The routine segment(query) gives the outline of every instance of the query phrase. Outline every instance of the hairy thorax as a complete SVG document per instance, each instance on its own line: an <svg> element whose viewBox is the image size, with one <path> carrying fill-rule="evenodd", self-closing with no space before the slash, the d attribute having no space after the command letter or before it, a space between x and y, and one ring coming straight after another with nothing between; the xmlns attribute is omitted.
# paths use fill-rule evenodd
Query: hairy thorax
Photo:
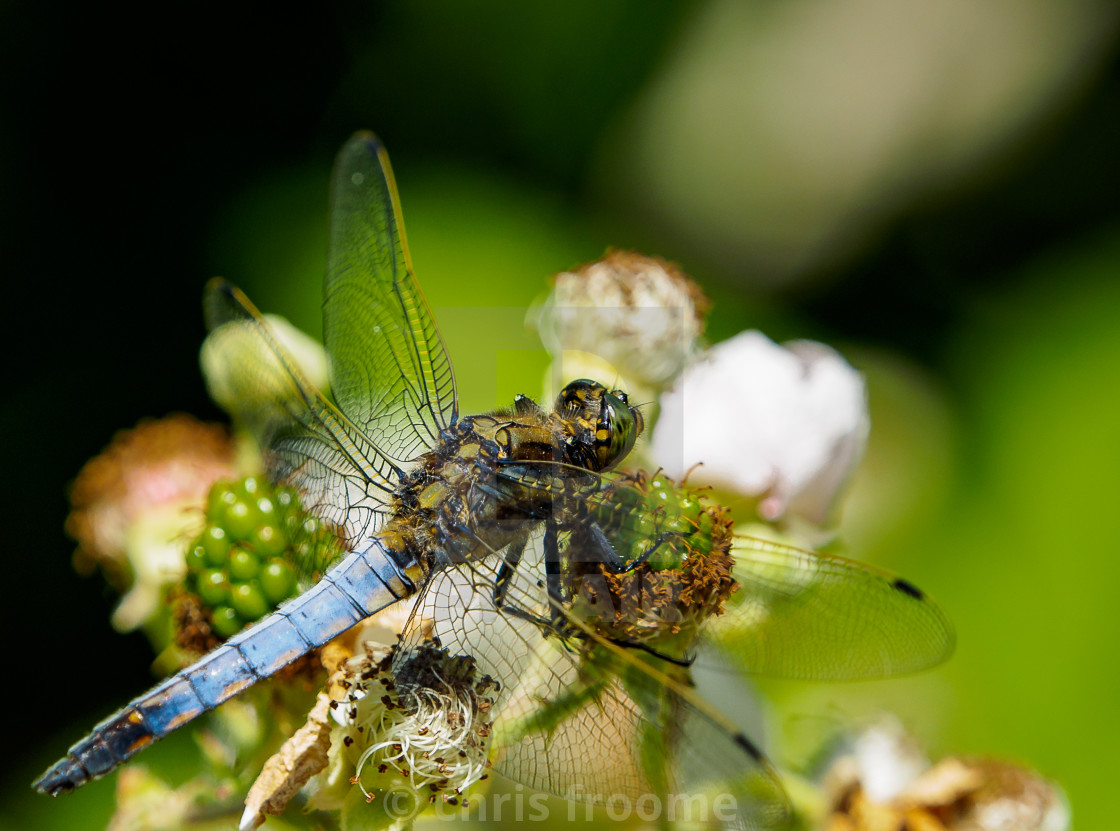
<svg viewBox="0 0 1120 831"><path fill-rule="evenodd" d="M382 544L395 553L411 577L421 577L428 571L485 557L525 538L538 523L565 509L565 504L598 483L598 473L608 469L628 453L642 427L640 412L628 405L624 392L610 391L594 381L578 380L563 389L549 412L525 396L518 396L512 408L461 419L442 433L439 445L418 458L394 496L394 516L378 535Z"/></svg>
<svg viewBox="0 0 1120 831"><path fill-rule="evenodd" d="M396 496L396 515L378 536L391 548L406 551L429 570L488 556L529 532L533 526L551 513L555 483L571 470L563 437L547 414L539 411L519 414L503 411L462 419L437 447L420 457L414 470L407 475Z"/></svg>

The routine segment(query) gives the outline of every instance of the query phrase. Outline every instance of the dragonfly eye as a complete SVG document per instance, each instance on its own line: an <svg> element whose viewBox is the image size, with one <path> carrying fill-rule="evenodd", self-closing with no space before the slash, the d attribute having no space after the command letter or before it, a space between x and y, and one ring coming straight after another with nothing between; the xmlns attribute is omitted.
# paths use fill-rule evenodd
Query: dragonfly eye
<svg viewBox="0 0 1120 831"><path fill-rule="evenodd" d="M568 419L575 419L594 420L600 409L600 403L606 392L605 387L598 383L587 379L579 379L568 384L562 389L557 399L555 407L557 412Z"/></svg>
<svg viewBox="0 0 1120 831"><path fill-rule="evenodd" d="M625 393L615 391L603 395L595 433L595 452L600 471L608 469L623 459L632 449L644 426L644 422L640 413L637 409L629 407Z"/></svg>
<svg viewBox="0 0 1120 831"><path fill-rule="evenodd" d="M630 452L644 425L640 413L629 406L626 394L619 390L610 392L602 385L586 378L569 383L561 392L556 403L555 412L567 425L571 435L577 437L577 442L582 448L583 464L594 470L605 470L616 464Z"/></svg>

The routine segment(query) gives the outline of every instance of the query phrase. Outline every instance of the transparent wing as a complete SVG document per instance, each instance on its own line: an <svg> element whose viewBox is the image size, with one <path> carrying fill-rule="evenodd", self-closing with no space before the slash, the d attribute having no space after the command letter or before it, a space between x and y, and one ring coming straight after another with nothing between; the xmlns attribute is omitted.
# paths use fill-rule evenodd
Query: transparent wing
<svg viewBox="0 0 1120 831"><path fill-rule="evenodd" d="M723 614L709 618L704 627L705 640L718 648L743 672L819 680L875 679L902 675L926 669L948 659L956 643L951 624L936 604L910 581L863 564L756 538L736 536L732 543L733 577L741 587L728 598ZM568 503L576 496L584 514L595 517L607 541L620 556L637 549L644 540L672 547L692 533L693 522L676 523L684 516L678 490L664 500L636 497L633 483L620 474L567 471L563 465L540 463L535 468L500 470L499 475ZM653 618L642 621L647 630L657 624ZM665 530L684 527L685 533Z"/></svg>
<svg viewBox="0 0 1120 831"><path fill-rule="evenodd" d="M387 154L375 135L361 132L350 139L338 156L333 176L330 241L324 292L324 341L330 362L331 393L343 414L379 445L381 452L401 465L436 444L440 431L457 420L456 390L451 363L413 272L406 241L397 192Z"/></svg>
<svg viewBox="0 0 1120 831"><path fill-rule="evenodd" d="M756 538L737 537L733 548L734 576L741 588L730 598L725 614L712 620L706 631L708 640L727 655L741 670L790 678L826 680L875 679L915 672L942 662L952 653L955 640L951 625L937 605L914 585L889 573L838 557L823 555Z"/></svg>
<svg viewBox="0 0 1120 831"><path fill-rule="evenodd" d="M349 549L376 530L388 516L387 504L396 480L396 468L360 429L347 419L306 380L294 360L243 293L222 280L210 281L203 300L210 332L204 347L209 368L208 377L214 397L233 410L234 417L255 435L264 454L266 467L273 479L298 489L303 507L330 524L344 537Z"/></svg>
<svg viewBox="0 0 1120 831"><path fill-rule="evenodd" d="M579 634L567 639L557 636L550 626L551 611L538 537L505 584L503 611L494 606L494 587L499 579L501 554L434 573L413 613L405 644L435 636L450 653L473 655L480 670L502 682L495 724L498 771L527 786L580 801L652 806L652 798L667 809L671 798L678 810L706 811L705 820L715 826L754 829L783 828L789 813L786 798L771 767L747 739L696 701L683 684L660 673L628 650L594 638L592 631L569 618L566 628Z"/></svg>

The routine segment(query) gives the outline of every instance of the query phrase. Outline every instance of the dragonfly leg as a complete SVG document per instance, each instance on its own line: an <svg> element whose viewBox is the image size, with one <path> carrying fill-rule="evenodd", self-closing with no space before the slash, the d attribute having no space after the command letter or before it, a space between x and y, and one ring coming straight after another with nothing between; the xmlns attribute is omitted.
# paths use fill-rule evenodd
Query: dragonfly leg
<svg viewBox="0 0 1120 831"><path fill-rule="evenodd" d="M550 602L550 626L559 631L568 630L563 609L569 606L572 599L570 581L563 580L559 550L558 526L555 520L551 518L546 522L544 540L544 560L546 579L546 589Z"/></svg>
<svg viewBox="0 0 1120 831"><path fill-rule="evenodd" d="M691 656L686 658L677 658L657 650L644 643L628 641L623 639L611 638L611 642L618 646L626 648L636 648L656 658L674 665L686 668L691 667L695 660L695 656Z"/></svg>
<svg viewBox="0 0 1120 831"><path fill-rule="evenodd" d="M597 522L591 522L587 529L589 539L591 543L590 549L596 560L615 574L628 573L647 561L657 550L663 544L675 536L679 536L678 532L662 532L656 539L655 543L634 559L628 561L621 559Z"/></svg>
<svg viewBox="0 0 1120 831"><path fill-rule="evenodd" d="M628 571L633 569L649 560L652 555L665 543L672 538L682 536L679 532L664 531L658 535L654 544L646 550L631 562L626 570Z"/></svg>
<svg viewBox="0 0 1120 831"><path fill-rule="evenodd" d="M664 532L658 536L656 543L631 562L624 562L617 554L598 523L591 522L587 527L591 551L599 556L593 558L617 575L630 572L644 562L665 542L672 536L674 532ZM654 657L677 666L690 667L694 661L694 657L680 659L661 652L644 643L603 635L607 641L624 648L636 648ZM558 562L558 555L555 549L557 536L552 535L553 550L549 551L549 533L546 527L545 545L546 565L550 596L558 597L560 581L559 569L553 564ZM559 603L553 603L553 626L562 626L563 614ZM555 579L557 588L552 588Z"/></svg>
<svg viewBox="0 0 1120 831"><path fill-rule="evenodd" d="M561 582L557 559L557 541L555 524L551 520L546 524L545 545L546 588L551 599L551 612L548 619L508 602L508 594L511 583L518 570L528 539L528 534L510 544L497 574L492 594L493 603L498 610L534 624L545 632L559 634L568 631L561 607Z"/></svg>
<svg viewBox="0 0 1120 831"><path fill-rule="evenodd" d="M528 537L524 536L513 542L508 546L502 563L498 570L492 593L492 599L496 608L503 611L514 611L513 607L507 606L506 601L510 582L516 573L519 564L522 558Z"/></svg>

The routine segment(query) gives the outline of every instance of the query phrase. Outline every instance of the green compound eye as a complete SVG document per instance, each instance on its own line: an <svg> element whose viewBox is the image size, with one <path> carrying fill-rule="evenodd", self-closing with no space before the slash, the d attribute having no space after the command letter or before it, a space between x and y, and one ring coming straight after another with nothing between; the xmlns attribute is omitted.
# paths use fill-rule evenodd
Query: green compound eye
<svg viewBox="0 0 1120 831"><path fill-rule="evenodd" d="M631 451L641 430L641 419L636 410L631 409L623 398L616 394L608 393L603 395L603 404L596 434L599 461L604 471L621 460Z"/></svg>

